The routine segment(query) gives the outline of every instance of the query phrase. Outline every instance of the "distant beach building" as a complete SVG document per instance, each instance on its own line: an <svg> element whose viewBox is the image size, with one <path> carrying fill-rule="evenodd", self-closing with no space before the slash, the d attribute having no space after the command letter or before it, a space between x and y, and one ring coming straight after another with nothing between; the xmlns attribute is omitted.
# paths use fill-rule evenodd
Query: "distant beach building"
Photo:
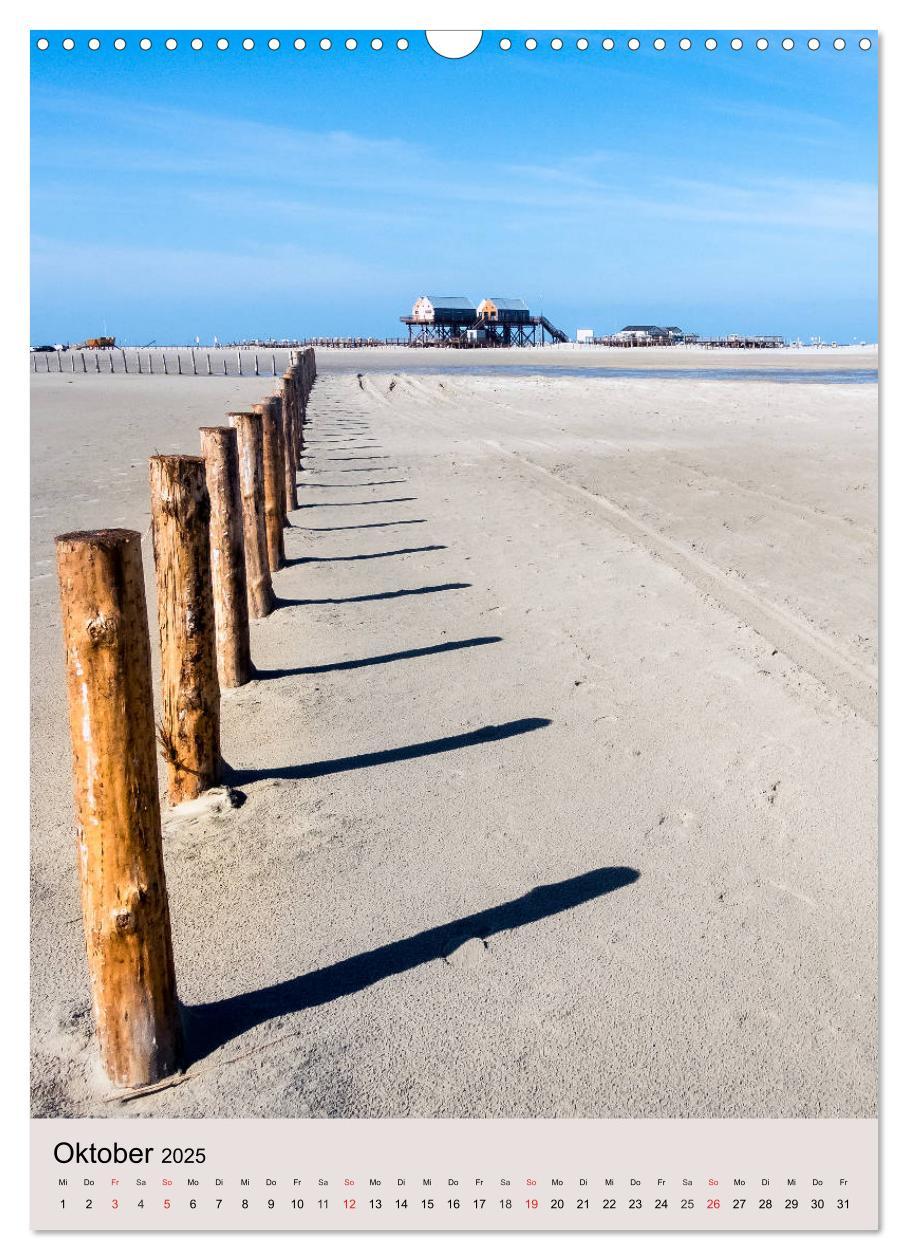
<svg viewBox="0 0 908 1260"><path fill-rule="evenodd" d="M476 307L476 315L478 319L493 323L503 322L514 323L529 322L529 308L523 300L518 298L486 298Z"/></svg>
<svg viewBox="0 0 908 1260"><path fill-rule="evenodd" d="M435 323L464 324L474 324L476 319L476 307L467 297L433 296L421 296L414 302L412 310L412 321L419 323L431 324Z"/></svg>
<svg viewBox="0 0 908 1260"><path fill-rule="evenodd" d="M533 315L522 298L484 298L477 306L464 296L422 295L414 302L409 316L401 316L401 321L408 327L408 343L412 345L477 346L520 346L545 344L546 336L553 342L567 342L567 335L544 315Z"/></svg>

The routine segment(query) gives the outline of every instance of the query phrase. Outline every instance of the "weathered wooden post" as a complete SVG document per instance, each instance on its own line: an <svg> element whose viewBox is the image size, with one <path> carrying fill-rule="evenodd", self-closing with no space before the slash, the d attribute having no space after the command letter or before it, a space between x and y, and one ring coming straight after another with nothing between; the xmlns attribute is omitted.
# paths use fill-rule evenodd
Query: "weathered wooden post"
<svg viewBox="0 0 908 1260"><path fill-rule="evenodd" d="M181 353L178 348L177 353L177 371L178 375L182 375L182 362Z"/></svg>
<svg viewBox="0 0 908 1260"><path fill-rule="evenodd" d="M252 412L228 414L228 423L237 430L246 568L249 618L258 619L269 615L275 606L275 598L270 574L264 504L264 469L262 423L262 417Z"/></svg>
<svg viewBox="0 0 908 1260"><path fill-rule="evenodd" d="M163 367L163 372L165 375L168 374L168 368L167 363L166 352L162 351Z"/></svg>
<svg viewBox="0 0 908 1260"><path fill-rule="evenodd" d="M208 377L212 375L211 362L211 357L209 352L206 352L207 373Z"/></svg>
<svg viewBox="0 0 908 1260"><path fill-rule="evenodd" d="M86 361L84 351L80 353L83 370L83 374L87 373Z"/></svg>
<svg viewBox="0 0 908 1260"><path fill-rule="evenodd" d="M284 567L286 563L283 534L285 516L283 500L284 482L280 416L270 398L255 405L252 410L261 417L263 453L264 499L266 534L269 567L272 573Z"/></svg>
<svg viewBox="0 0 908 1260"><path fill-rule="evenodd" d="M271 373L272 377L276 377L276 357L274 353L272 353L271 358L271 363L272 371Z"/></svg>
<svg viewBox="0 0 908 1260"><path fill-rule="evenodd" d="M151 503L161 657L162 700L161 745L167 768L169 801L174 805L194 798L219 783L221 774L219 703L211 577L209 531L210 509L202 457L158 454L150 459Z"/></svg>
<svg viewBox="0 0 908 1260"><path fill-rule="evenodd" d="M124 374L128 374L128 365L127 356L125 348L121 347L121 351L123 362Z"/></svg>
<svg viewBox="0 0 908 1260"><path fill-rule="evenodd" d="M103 1066L114 1085L132 1088L154 1083L179 1068L182 1048L162 847L149 640L139 532L117 529L60 535L56 545L67 675L82 909L94 1018Z"/></svg>
<svg viewBox="0 0 908 1260"><path fill-rule="evenodd" d="M198 375L197 370L196 354L194 346L191 350L191 358L193 373L194 376Z"/></svg>
<svg viewBox="0 0 908 1260"><path fill-rule="evenodd" d="M239 349L237 352L237 358L238 376L242 377L243 373L242 368L242 363L241 352Z"/></svg>
<svg viewBox="0 0 908 1260"><path fill-rule="evenodd" d="M58 373L62 373L62 365L61 352L58 350L56 353L57 363L57 367Z"/></svg>
<svg viewBox="0 0 908 1260"><path fill-rule="evenodd" d="M298 510L299 505L297 487L297 476L296 439L291 394L286 378L282 383L280 397L284 455L285 512Z"/></svg>
<svg viewBox="0 0 908 1260"><path fill-rule="evenodd" d="M96 350L95 355L95 368L96 374L100 374L100 361L99 354Z"/></svg>
<svg viewBox="0 0 908 1260"><path fill-rule="evenodd" d="M211 512L210 521L211 566L218 673L221 688L235 688L245 685L252 677L246 571L237 430L227 427L203 427L200 433Z"/></svg>
<svg viewBox="0 0 908 1260"><path fill-rule="evenodd" d="M254 357L254 374L257 378L260 374L259 365L259 357L257 352L255 352Z"/></svg>
<svg viewBox="0 0 908 1260"><path fill-rule="evenodd" d="M294 371L289 369L283 376L283 394L286 406L289 410L291 415L292 441L292 455L294 470L301 466L302 452L302 436L300 418L299 398Z"/></svg>

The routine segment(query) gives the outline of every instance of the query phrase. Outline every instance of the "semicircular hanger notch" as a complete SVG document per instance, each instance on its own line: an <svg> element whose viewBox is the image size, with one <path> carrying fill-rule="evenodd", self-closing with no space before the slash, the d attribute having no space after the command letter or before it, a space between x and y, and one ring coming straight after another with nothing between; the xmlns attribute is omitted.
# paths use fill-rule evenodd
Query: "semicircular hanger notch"
<svg viewBox="0 0 908 1260"><path fill-rule="evenodd" d="M479 45L483 36L483 31L426 31L425 36L429 45L438 55L450 59L461 59L471 54Z"/></svg>

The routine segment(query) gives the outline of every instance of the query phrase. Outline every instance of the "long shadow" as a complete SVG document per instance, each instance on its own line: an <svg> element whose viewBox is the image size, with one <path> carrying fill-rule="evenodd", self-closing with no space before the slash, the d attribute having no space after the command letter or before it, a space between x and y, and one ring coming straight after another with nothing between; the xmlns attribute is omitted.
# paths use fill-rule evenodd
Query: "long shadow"
<svg viewBox="0 0 908 1260"><path fill-rule="evenodd" d="M420 523L427 523L426 518L414 518L393 521L372 523L357 525L326 527L317 527L294 525L290 528L302 529L308 532L337 532L366 529L373 529Z"/></svg>
<svg viewBox="0 0 908 1260"><path fill-rule="evenodd" d="M294 978L225 999L184 1008L189 1059L198 1060L260 1024L349 996L391 977L447 957L465 941L476 938L486 942L488 938L563 913L632 884L640 878L640 871L627 866L602 867L559 882L537 887L518 898L448 922Z"/></svg>
<svg viewBox="0 0 908 1260"><path fill-rule="evenodd" d="M400 466L394 465L387 465L382 468L375 466L367 467L357 467L349 469L339 470L331 470L313 469L313 471L321 475L336 474L337 472L350 473L373 473L399 470Z"/></svg>
<svg viewBox="0 0 908 1260"><path fill-rule="evenodd" d="M446 549L446 545L437 544L418 547L403 548L373 553L366 553L344 556L309 556L287 559L286 567L303 564L320 563L333 563L337 561L359 561L393 557L424 552L429 552Z"/></svg>
<svg viewBox="0 0 908 1260"><path fill-rule="evenodd" d="M286 669L264 670L256 670L255 677L262 680L345 671L417 658L504 641L500 636L483 636L467 640L446 642L438 644L365 658L355 659L305 667L293 667Z"/></svg>
<svg viewBox="0 0 908 1260"><path fill-rule="evenodd" d="M386 459L390 457L386 455L375 455L365 456L357 455L349 456L324 456L325 459L331 462L349 462L364 458L381 459Z"/></svg>
<svg viewBox="0 0 908 1260"><path fill-rule="evenodd" d="M365 501L329 501L307 504L300 504L296 510L307 510L315 508L323 508L380 505L416 501L419 496L405 496Z"/></svg>
<svg viewBox="0 0 908 1260"><path fill-rule="evenodd" d="M224 776L229 786L242 787L247 784L270 779L302 780L374 766L406 761L506 739L551 726L551 720L540 718L526 718L510 722L481 728L461 734L373 752L291 766L274 767L257 770L239 770L224 763Z"/></svg>
<svg viewBox="0 0 908 1260"><path fill-rule="evenodd" d="M456 582L416 588L401 589L355 596L305 599L288 599L276 597L276 607L335 605L377 601L409 596L422 595L469 588L472 583Z"/></svg>
<svg viewBox="0 0 908 1260"><path fill-rule="evenodd" d="M376 486L395 485L406 484L408 478L379 481L372 481L364 483L319 483L303 480L297 480L297 489L316 488L342 488L346 490L358 488L370 488Z"/></svg>

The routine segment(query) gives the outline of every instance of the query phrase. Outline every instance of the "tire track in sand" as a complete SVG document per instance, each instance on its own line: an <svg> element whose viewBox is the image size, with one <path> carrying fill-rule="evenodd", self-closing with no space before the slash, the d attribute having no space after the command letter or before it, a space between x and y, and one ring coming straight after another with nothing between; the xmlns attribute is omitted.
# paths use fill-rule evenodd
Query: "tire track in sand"
<svg viewBox="0 0 908 1260"><path fill-rule="evenodd" d="M572 483L492 439L484 439L485 445L523 466L539 479L556 486L565 497L592 503L613 528L684 577L702 594L725 608L809 673L860 717L874 725L877 721L877 689L875 675L845 654L833 640L759 595L703 558L696 557L607 498Z"/></svg>

